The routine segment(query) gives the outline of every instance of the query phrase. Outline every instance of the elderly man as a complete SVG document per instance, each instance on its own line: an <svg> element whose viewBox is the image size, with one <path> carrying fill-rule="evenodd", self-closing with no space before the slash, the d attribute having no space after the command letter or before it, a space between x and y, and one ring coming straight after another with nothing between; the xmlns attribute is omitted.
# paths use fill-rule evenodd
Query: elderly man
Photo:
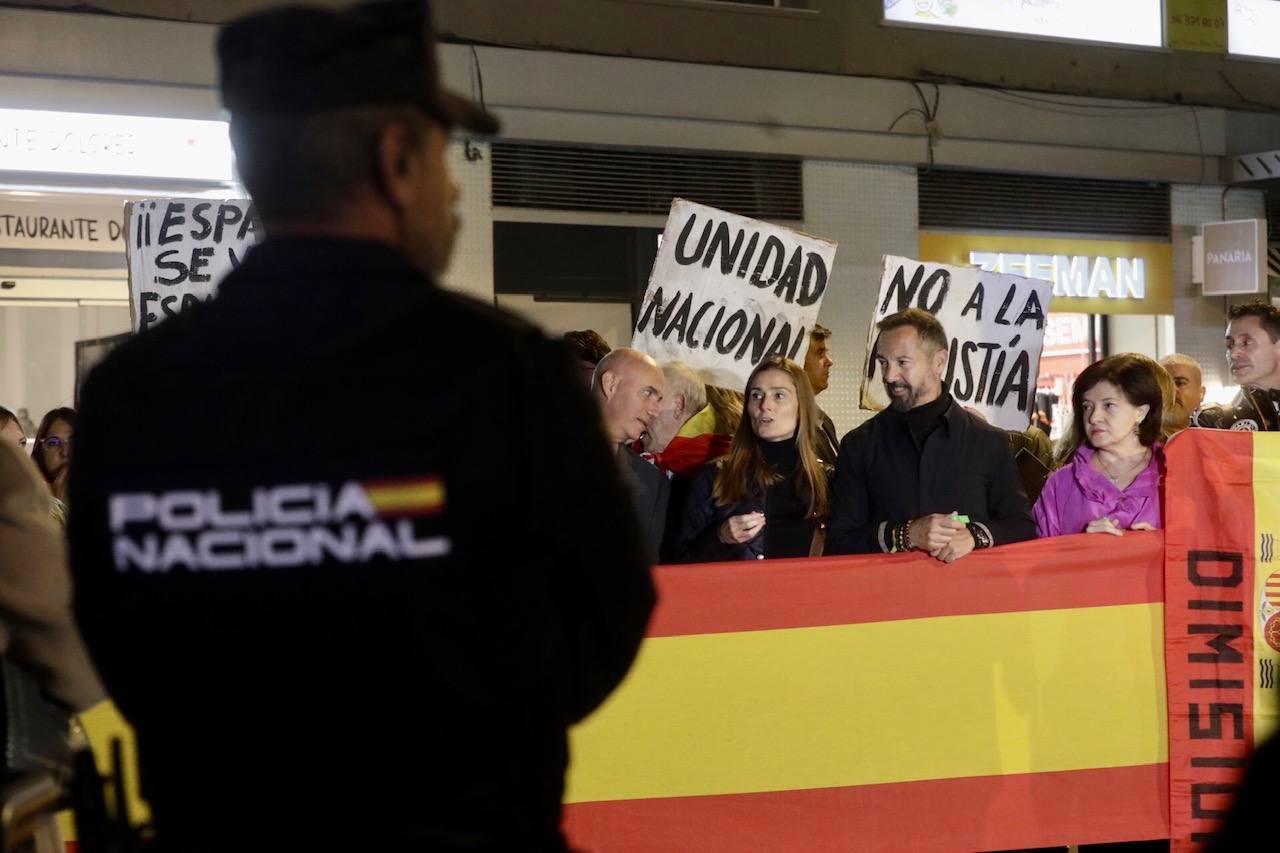
<svg viewBox="0 0 1280 853"><path fill-rule="evenodd" d="M1228 406L1212 406L1197 410L1191 416L1191 426L1250 431L1280 431L1280 310L1264 302L1232 306L1228 311L1229 321L1225 336L1226 358L1231 376L1240 385L1240 391Z"/></svg>
<svg viewBox="0 0 1280 853"><path fill-rule="evenodd" d="M666 385L663 404L641 442L641 450L652 458L660 469L688 477L694 474L709 461L727 453L732 436L716 432L717 415L708 403L705 383L693 370L681 362L669 362L661 365Z"/></svg>
<svg viewBox="0 0 1280 853"><path fill-rule="evenodd" d="M1176 404L1173 412L1163 420L1172 429L1180 430L1187 428L1190 424L1191 414L1202 406L1206 391L1202 381L1202 369L1200 364L1189 356L1175 353L1162 358L1160 363L1171 376L1175 384Z"/></svg>
<svg viewBox="0 0 1280 853"><path fill-rule="evenodd" d="M941 385L948 358L948 338L938 319L920 309L908 309L881 320L874 355L892 405L845 436L841 443L832 492L827 554L921 550L944 562L952 562L976 549L1034 538L1037 531L1004 433L964 410Z"/></svg>
<svg viewBox="0 0 1280 853"><path fill-rule="evenodd" d="M606 432L613 445L620 471L631 492L634 508L649 558L654 562L658 560L663 539L670 497L670 484L667 476L653 464L635 453L630 447L650 430L661 410L665 385L664 373L650 356L632 348L618 348L603 357L597 365L591 388L600 406Z"/></svg>
<svg viewBox="0 0 1280 853"><path fill-rule="evenodd" d="M439 87L434 34L423 1L395 0L341 10L299 6L261 11L226 25L217 39L221 86L239 169L267 236L221 284L217 296L134 337L109 354L84 384L72 484L76 616L111 694L137 733L143 792L151 806L159 849L193 851L338 850L561 850L560 801L568 759L567 727L595 709L626 674L641 639L655 596L637 528L596 412L563 345L512 316L436 285L449 261L459 223L447 156L452 128L491 134L497 123L478 107ZM371 442L352 434L353 412L377 412L382 420ZM147 453L122 453L138 423L148 424Z"/></svg>
<svg viewBox="0 0 1280 853"><path fill-rule="evenodd" d="M662 407L639 445L644 456L651 459L660 470L667 473L671 483L665 534L660 556L664 562L675 560L675 540L679 533L684 504L695 475L709 462L728 453L732 440L732 435L717 431L719 421L715 410L707 401L706 387L702 380L691 368L680 362L669 362L662 365L666 388Z"/></svg>
<svg viewBox="0 0 1280 853"><path fill-rule="evenodd" d="M816 323L810 333L809 345L803 366L812 386L815 397L828 388L831 369L834 363L829 350L828 341L832 334L830 330ZM817 448L820 457L828 463L835 464L839 443L839 439L834 423L827 413L819 408L819 430Z"/></svg>

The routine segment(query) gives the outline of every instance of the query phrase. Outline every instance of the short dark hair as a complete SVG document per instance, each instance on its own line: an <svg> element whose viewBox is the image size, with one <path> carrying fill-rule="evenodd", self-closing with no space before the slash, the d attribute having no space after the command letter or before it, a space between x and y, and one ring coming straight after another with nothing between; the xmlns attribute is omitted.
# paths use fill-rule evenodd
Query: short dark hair
<svg viewBox="0 0 1280 853"><path fill-rule="evenodd" d="M0 429L3 429L9 422L17 423L21 426L16 415L5 407L0 406Z"/></svg>
<svg viewBox="0 0 1280 853"><path fill-rule="evenodd" d="M412 141L421 142L429 120L417 110L409 107L362 107L302 116L280 115L232 116L230 131L240 177L252 197L257 214L269 229L270 223L306 220L331 214L362 189L378 186L377 160L380 135L389 124L402 121L409 129Z"/></svg>
<svg viewBox="0 0 1280 853"><path fill-rule="evenodd" d="M1083 395L1100 382L1107 381L1119 388L1129 403L1134 406L1148 405L1149 411L1138 427L1138 437L1142 445L1150 447L1160 438L1163 414L1163 391L1158 373L1159 365L1150 359L1132 354L1124 353L1104 358L1088 366L1076 378L1072 391L1073 423L1076 437L1081 441L1086 440L1083 407Z"/></svg>
<svg viewBox="0 0 1280 853"><path fill-rule="evenodd" d="M944 328L933 314L918 308L909 308L888 316L877 323L877 329L881 333L908 326L916 330L922 342L931 346L934 351L949 349L949 341Z"/></svg>
<svg viewBox="0 0 1280 853"><path fill-rule="evenodd" d="M831 330L819 324L815 323L811 330L810 335L811 339L820 342L825 341L833 335Z"/></svg>
<svg viewBox="0 0 1280 853"><path fill-rule="evenodd" d="M596 331L587 329L566 332L562 338L574 357L583 361L597 363L613 350L605 339Z"/></svg>
<svg viewBox="0 0 1280 853"><path fill-rule="evenodd" d="M1268 303L1255 302L1246 304L1232 305L1228 311L1228 320L1233 320L1247 316L1257 317L1273 344L1280 340L1280 309Z"/></svg>

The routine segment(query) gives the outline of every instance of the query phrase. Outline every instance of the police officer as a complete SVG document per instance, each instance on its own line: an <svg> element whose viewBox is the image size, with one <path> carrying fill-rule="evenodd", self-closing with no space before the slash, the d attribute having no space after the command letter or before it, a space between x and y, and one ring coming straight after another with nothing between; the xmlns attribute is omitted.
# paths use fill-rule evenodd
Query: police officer
<svg viewBox="0 0 1280 853"><path fill-rule="evenodd" d="M1280 309L1266 303L1232 305L1228 312L1229 321L1225 337L1227 366L1232 377L1240 385L1240 391L1229 405L1204 407L1193 412L1190 419L1190 426L1249 431L1280 431Z"/></svg>
<svg viewBox="0 0 1280 853"><path fill-rule="evenodd" d="M222 89L240 169L267 237L221 285L218 296L133 338L106 359L84 386L71 523L77 618L110 692L137 732L142 780L162 849L191 850L302 849L562 850L558 812L567 762L566 727L595 708L626 674L655 598L634 518L593 407L563 346L508 315L437 287L457 229L456 190L444 162L451 127L492 134L498 125L483 110L440 88L428 10L423 2L386 2L335 11L297 7L257 13L225 26L218 41ZM545 450L574 447L572 464Z"/></svg>

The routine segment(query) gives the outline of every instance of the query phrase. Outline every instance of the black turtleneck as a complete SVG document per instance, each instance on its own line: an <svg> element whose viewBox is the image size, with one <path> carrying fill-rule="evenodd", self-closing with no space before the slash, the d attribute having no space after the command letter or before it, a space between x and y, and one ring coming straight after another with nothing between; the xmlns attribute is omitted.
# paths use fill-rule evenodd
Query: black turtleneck
<svg viewBox="0 0 1280 853"><path fill-rule="evenodd" d="M783 480L767 489L765 499L766 524L764 530L764 553L767 558L808 556L814 531L813 522L807 519L808 499L797 494L795 474L801 465L795 436L776 442L760 441L759 445L765 461Z"/></svg>
<svg viewBox="0 0 1280 853"><path fill-rule="evenodd" d="M916 407L905 412L903 416L906 426L911 435L917 450L922 452L924 445L928 438L943 422L943 416L951 400L950 395L944 390L935 400Z"/></svg>
<svg viewBox="0 0 1280 853"><path fill-rule="evenodd" d="M758 441L761 451L766 462L778 473L785 477L794 472L799 464L798 450L796 436L778 441Z"/></svg>

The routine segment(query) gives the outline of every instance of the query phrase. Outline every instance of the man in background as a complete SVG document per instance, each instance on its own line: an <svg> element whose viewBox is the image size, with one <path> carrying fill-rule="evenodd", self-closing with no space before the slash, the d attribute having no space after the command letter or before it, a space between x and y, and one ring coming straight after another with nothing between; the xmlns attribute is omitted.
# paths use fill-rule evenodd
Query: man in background
<svg viewBox="0 0 1280 853"><path fill-rule="evenodd" d="M662 371L650 356L632 348L618 348L606 355L597 366L591 388L600 408L606 432L613 447L618 468L631 493L633 507L650 561L657 562L663 540L670 497L670 484L667 477L651 462L637 454L631 447L649 431L661 410L665 387L665 379ZM585 495L584 499L591 500L595 496Z"/></svg>
<svg viewBox="0 0 1280 853"><path fill-rule="evenodd" d="M577 365L587 387L589 387L597 365L612 349L605 339L596 331L587 329L565 332L563 339Z"/></svg>
<svg viewBox="0 0 1280 853"><path fill-rule="evenodd" d="M665 383L665 392L661 409L640 443L642 454L668 475L671 485L666 525L660 556L663 562L673 562L675 541L680 532L685 501L694 478L707 463L728 453L733 435L719 431L719 420L714 409L707 401L706 387L702 380L691 368L680 362L666 362L662 367Z"/></svg>
<svg viewBox="0 0 1280 853"><path fill-rule="evenodd" d="M1226 356L1230 374L1240 387L1239 393L1229 405L1202 408L1191 414L1191 426L1250 431L1280 431L1280 310L1265 302L1232 306L1228 311L1229 321L1225 336Z"/></svg>
<svg viewBox="0 0 1280 853"><path fill-rule="evenodd" d="M1174 353L1165 357L1160 362L1173 379L1175 387L1177 404L1174 411L1164 420L1170 428L1179 430L1187 428L1190 424L1191 414L1202 407L1206 391L1202 378L1202 369L1200 364L1189 356Z"/></svg>
<svg viewBox="0 0 1280 853"><path fill-rule="evenodd" d="M830 330L816 322L810 333L809 345L803 366L813 388L815 397L825 391L829 384L831 368L835 365L829 350L828 341L832 334ZM835 464L840 440L833 421L826 412L819 408L819 433L817 437L817 448L820 458L831 464Z"/></svg>

